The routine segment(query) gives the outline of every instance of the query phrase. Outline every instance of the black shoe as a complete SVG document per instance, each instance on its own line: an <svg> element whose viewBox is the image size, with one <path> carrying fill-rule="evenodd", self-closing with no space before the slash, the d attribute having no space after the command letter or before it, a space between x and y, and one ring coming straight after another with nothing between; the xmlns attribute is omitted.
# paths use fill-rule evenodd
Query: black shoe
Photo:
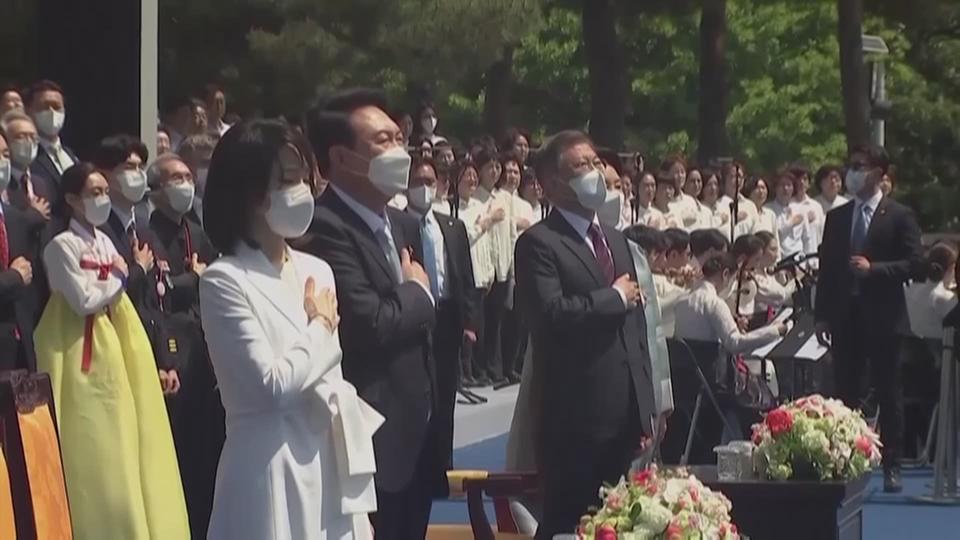
<svg viewBox="0 0 960 540"><path fill-rule="evenodd" d="M485 376L479 376L474 379L475 384L474 387L482 387L489 386L492 384L490 379Z"/></svg>
<svg viewBox="0 0 960 540"><path fill-rule="evenodd" d="M503 377L499 378L496 378L491 381L492 386L497 386L504 385L508 383L508 379Z"/></svg>
<svg viewBox="0 0 960 540"><path fill-rule="evenodd" d="M901 472L899 467L891 467L889 468L885 468L884 473L884 493L898 493L902 492Z"/></svg>
<svg viewBox="0 0 960 540"><path fill-rule="evenodd" d="M512 373L507 376L507 380L512 384L519 384L521 380L521 376L515 373Z"/></svg>
<svg viewBox="0 0 960 540"><path fill-rule="evenodd" d="M464 376L460 378L460 386L463 388L471 388L476 386L476 381L471 377Z"/></svg>

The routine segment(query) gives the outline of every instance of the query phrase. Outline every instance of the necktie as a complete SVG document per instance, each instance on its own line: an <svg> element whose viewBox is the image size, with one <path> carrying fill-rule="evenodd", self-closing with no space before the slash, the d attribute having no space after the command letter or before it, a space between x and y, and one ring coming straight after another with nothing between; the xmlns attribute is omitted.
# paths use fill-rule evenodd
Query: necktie
<svg viewBox="0 0 960 540"><path fill-rule="evenodd" d="M126 233L127 235L128 242L134 249L138 249L139 247L136 230L133 224L128 226Z"/></svg>
<svg viewBox="0 0 960 540"><path fill-rule="evenodd" d="M613 283L615 270L612 256L600 226L593 222L588 229L588 235L593 245L598 264L605 279L607 284Z"/></svg>
<svg viewBox="0 0 960 540"><path fill-rule="evenodd" d="M50 147L49 154L57 169L62 175L63 172L63 163L60 157L60 145L54 145Z"/></svg>
<svg viewBox="0 0 960 540"><path fill-rule="evenodd" d="M375 235L378 242L384 254L389 265L393 268L395 277L398 283L403 281L402 272L398 251L392 235L389 230L389 223L385 223L385 225L378 230Z"/></svg>
<svg viewBox="0 0 960 540"><path fill-rule="evenodd" d="M0 270L6 270L9 266L9 248L7 230L5 223L5 217L0 213Z"/></svg>
<svg viewBox="0 0 960 540"><path fill-rule="evenodd" d="M864 247L868 229L867 219L870 211L870 209L867 205L861 204L858 209L859 210L854 217L853 231L851 237L851 254L861 254Z"/></svg>
<svg viewBox="0 0 960 540"><path fill-rule="evenodd" d="M421 221L421 236L423 240L423 249L425 268L428 274L430 281L432 294L436 300L440 299L440 289L438 266L438 259L435 247L436 240L433 229L428 222L426 215Z"/></svg>

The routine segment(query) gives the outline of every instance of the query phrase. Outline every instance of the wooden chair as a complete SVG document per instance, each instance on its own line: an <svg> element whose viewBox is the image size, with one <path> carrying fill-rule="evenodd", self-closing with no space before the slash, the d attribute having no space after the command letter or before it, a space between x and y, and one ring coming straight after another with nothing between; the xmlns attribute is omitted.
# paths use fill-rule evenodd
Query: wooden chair
<svg viewBox="0 0 960 540"><path fill-rule="evenodd" d="M25 371L0 372L0 419L3 427L0 437L6 460L12 496L16 535L9 537L21 540L69 540L73 537L54 408L49 377L45 374L29 374Z"/></svg>
<svg viewBox="0 0 960 540"><path fill-rule="evenodd" d="M519 534L517 525L510 508L510 498L535 495L540 487L536 473L492 473L481 471L454 470L447 473L450 486L450 498L457 498L466 495L471 525L431 525L428 530L427 540L531 540L529 536ZM484 495L492 498L496 521L496 532L491 525L484 506Z"/></svg>

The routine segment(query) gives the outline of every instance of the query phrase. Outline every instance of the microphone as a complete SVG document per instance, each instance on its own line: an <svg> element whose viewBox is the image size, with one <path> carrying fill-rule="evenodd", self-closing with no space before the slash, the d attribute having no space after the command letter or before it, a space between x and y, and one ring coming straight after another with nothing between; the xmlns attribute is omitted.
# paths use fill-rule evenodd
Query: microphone
<svg viewBox="0 0 960 540"><path fill-rule="evenodd" d="M799 252L785 258L777 263L771 271L771 273L776 273L783 270L795 267L810 259L818 258L818 253L803 254Z"/></svg>

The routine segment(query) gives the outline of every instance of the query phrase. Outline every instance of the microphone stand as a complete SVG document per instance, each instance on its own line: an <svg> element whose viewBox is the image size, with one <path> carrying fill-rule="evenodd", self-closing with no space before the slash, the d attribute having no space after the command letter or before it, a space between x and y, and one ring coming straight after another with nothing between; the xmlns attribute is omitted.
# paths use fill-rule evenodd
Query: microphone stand
<svg viewBox="0 0 960 540"><path fill-rule="evenodd" d="M735 192L733 199L730 204L731 212L731 221L730 240L731 246L736 239L736 228L739 210L739 196Z"/></svg>

